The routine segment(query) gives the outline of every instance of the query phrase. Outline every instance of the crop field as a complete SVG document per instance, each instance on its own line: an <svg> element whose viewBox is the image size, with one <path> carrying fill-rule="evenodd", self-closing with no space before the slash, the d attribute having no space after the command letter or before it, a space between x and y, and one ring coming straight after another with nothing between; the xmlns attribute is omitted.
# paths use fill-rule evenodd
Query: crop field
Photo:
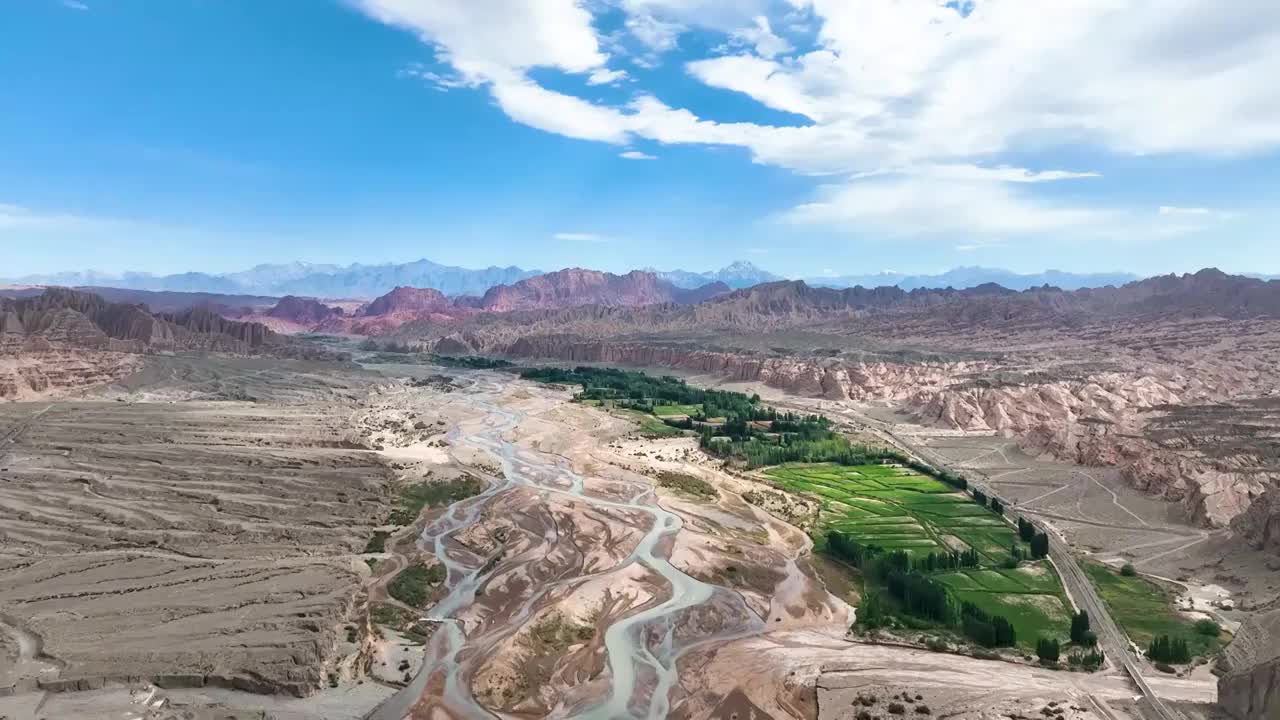
<svg viewBox="0 0 1280 720"><path fill-rule="evenodd" d="M1003 568L1015 544L1020 544L1015 531L1001 518L966 495L937 480L896 465L841 466L828 464L791 464L768 469L765 474L786 490L822 499L819 534L834 529L865 545L877 545L887 550L904 550L915 556L973 548L979 552L982 567L935 575L937 580L946 584L956 600L969 602L994 615L1004 616L1015 626L1020 646L1033 647L1038 637L1045 634L1067 637L1072 609L1056 573L1047 561L1025 561L1016 569Z"/></svg>
<svg viewBox="0 0 1280 720"><path fill-rule="evenodd" d="M937 480L894 465L839 466L826 464L804 465L796 464L769 469L766 473L786 490L823 498L823 509L820 519L825 529L835 529L862 543L878 545L886 549L902 549L918 555L974 548L982 555L984 563L998 565L1008 557L1016 538L1015 532L1000 518L965 495Z"/></svg>
<svg viewBox="0 0 1280 720"><path fill-rule="evenodd" d="M1117 622L1134 643L1145 650L1155 636L1165 635L1186 640L1193 656L1204 657L1213 655L1229 638L1203 634L1196 631L1195 621L1177 612L1172 595L1163 587L1142 577L1125 577L1111 567L1095 562L1084 562L1083 567Z"/></svg>
<svg viewBox="0 0 1280 720"><path fill-rule="evenodd" d="M669 405L655 405L653 409L653 414L659 417L692 416L702 411L702 404L671 404Z"/></svg>
<svg viewBox="0 0 1280 720"><path fill-rule="evenodd" d="M1048 562L1043 561L1025 562L1017 569L973 569L938 575L937 579L945 584L957 600L971 603L991 614L1005 617L1015 628L1021 646L1034 647L1037 638L1045 634L1051 634L1063 639L1069 634L1072 610L1056 573Z"/></svg>

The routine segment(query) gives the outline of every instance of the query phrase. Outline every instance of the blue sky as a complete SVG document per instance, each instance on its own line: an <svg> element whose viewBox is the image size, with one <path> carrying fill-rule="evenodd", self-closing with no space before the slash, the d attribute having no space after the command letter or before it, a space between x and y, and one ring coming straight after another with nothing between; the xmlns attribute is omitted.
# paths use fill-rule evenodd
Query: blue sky
<svg viewBox="0 0 1280 720"><path fill-rule="evenodd" d="M923 273L971 263L1016 269L1185 271L1212 264L1233 271L1280 272L1280 246L1274 232L1280 189L1280 3L1249 3L1225 15L1209 0L1083 1L1059 9L1013 0L866 2L842 0L371 0L288 2L248 0L8 0L0 8L0 277L61 270L231 271L262 262L387 262L422 258L465 266L714 268L740 258L790 276L897 270Z"/></svg>

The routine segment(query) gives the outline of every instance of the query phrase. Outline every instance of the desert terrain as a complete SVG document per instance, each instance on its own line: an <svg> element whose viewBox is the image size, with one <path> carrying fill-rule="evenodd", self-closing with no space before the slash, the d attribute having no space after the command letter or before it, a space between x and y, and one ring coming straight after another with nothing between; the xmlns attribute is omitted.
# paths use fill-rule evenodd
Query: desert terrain
<svg viewBox="0 0 1280 720"><path fill-rule="evenodd" d="M1086 319L1060 333L1061 307L1046 311L1039 293L831 294L782 283L695 304L478 312L438 318L440 295L400 289L357 312L398 334L382 340L300 339L196 309L163 315L66 290L6 302L2 353L10 372L0 413L0 558L8 581L0 591L0 712L16 718L100 716L334 718L608 717L878 717L910 712L985 719L991 697L1011 716L1199 718L1220 698L1211 657L1165 673L1145 657L1143 643L1109 620L1092 583L1132 564L1153 593L1173 598L1181 622L1203 619L1244 638L1219 665L1226 707L1256 708L1274 687L1267 614L1277 595L1270 508L1274 427L1269 393L1271 325L1225 303L1222 320L1152 319L1126 294L1128 325L1101 327L1095 315L1119 299L1084 291L1064 297ZM1035 668L1016 653L983 659L927 651L924 635L852 635L860 584L847 568L814 551L816 500L706 454L695 435L652 433L654 420L574 401L572 390L486 369L492 355L662 369L710 386L755 393L780 410L822 413L847 437L956 473L1053 534L1054 617L1082 607L1096 615L1107 660L1096 673ZM503 295L518 306L549 288L527 283ZM277 308L324 315L315 302L287 298ZM633 323L653 320L665 334L637 336ZM1180 280L1191 287L1231 281L1211 275ZM962 338L944 324L960 317L971 331ZM578 335L546 335L556 325Z"/></svg>
<svg viewBox="0 0 1280 720"><path fill-rule="evenodd" d="M830 591L802 530L742 499L759 481L725 471L687 438L645 439L627 419L571 402L571 393L492 372L452 371L425 365L357 367L272 359L149 358L142 372L67 401L5 404L4 482L5 644L3 713L11 717L475 717L855 717L859 696L909 694L913 703L960 718L983 717L977 698L998 695L1005 707L1030 715L1053 703L1080 717L1128 718L1134 690L1112 669L1095 675L1068 674L852 640L847 634L854 607ZM398 486L465 477L483 479L483 491L450 505L426 509L408 528L385 525ZM422 606L406 605L387 594L388 580L415 561L444 565L445 576ZM1168 699L1195 706L1215 699L1213 681L1189 677L1153 680ZM396 606L426 629L416 641L369 618L375 606ZM658 486L664 471L696 476L715 488L714 499ZM371 552L366 542L379 530L389 531L386 548Z"/></svg>

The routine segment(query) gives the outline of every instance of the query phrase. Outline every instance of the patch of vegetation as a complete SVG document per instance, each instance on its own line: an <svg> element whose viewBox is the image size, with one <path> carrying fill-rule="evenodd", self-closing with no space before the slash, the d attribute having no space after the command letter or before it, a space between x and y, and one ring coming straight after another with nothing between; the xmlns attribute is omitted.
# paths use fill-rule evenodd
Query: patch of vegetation
<svg viewBox="0 0 1280 720"><path fill-rule="evenodd" d="M453 356L432 354L428 357L431 363L443 366L468 369L505 369L513 367L512 363L502 359L479 356Z"/></svg>
<svg viewBox="0 0 1280 720"><path fill-rule="evenodd" d="M1153 642L1162 637L1168 639L1170 653L1182 657L1181 644L1185 643L1187 661L1171 657L1158 657L1154 659L1170 662L1187 662L1196 657L1207 657L1216 653L1223 643L1219 636L1200 631L1199 623L1184 616L1177 611L1174 596L1163 587L1145 578L1126 575L1100 563L1086 562L1083 567L1117 622L1137 646L1152 649ZM1165 655L1162 649L1157 654Z"/></svg>
<svg viewBox="0 0 1280 720"><path fill-rule="evenodd" d="M1190 662L1192 658L1190 648L1187 640L1180 638L1173 638L1167 635L1162 635L1153 639L1149 645L1146 653L1148 658L1159 662L1184 664Z"/></svg>
<svg viewBox="0 0 1280 720"><path fill-rule="evenodd" d="M426 607L431 596L431 590L442 583L447 579L447 571L442 564L427 564L418 562L401 571L388 585L388 593L394 598L412 607Z"/></svg>
<svg viewBox="0 0 1280 720"><path fill-rule="evenodd" d="M595 635L594 625L576 623L558 611L551 611L517 640L523 649L522 660L517 664L520 675L517 687L511 689L499 699L506 705L514 705L526 698L535 689L545 687L550 681L556 664L571 646L590 641Z"/></svg>
<svg viewBox="0 0 1280 720"><path fill-rule="evenodd" d="M561 655L573 645L583 643L592 639L595 634L594 626L576 623L558 611L554 611L549 613L537 623L531 627L528 633L521 638L522 645L530 651L538 655Z"/></svg>
<svg viewBox="0 0 1280 720"><path fill-rule="evenodd" d="M1199 620L1195 623L1195 631L1199 634L1210 637L1217 637L1221 635L1222 629L1220 625L1213 620L1207 618Z"/></svg>
<svg viewBox="0 0 1280 720"><path fill-rule="evenodd" d="M1042 634L1065 635L1070 622L1069 605L1057 574L1045 561L1026 563L1027 546L998 514L948 484L896 463L843 466L831 464L793 464L767 469L765 474L786 490L815 498L821 505L815 531L815 551L824 552L859 570L863 583L863 603L857 615L863 628L897 624L909 627L931 627L961 634L977 645L992 647L1020 644L1030 650Z"/></svg>
<svg viewBox="0 0 1280 720"><path fill-rule="evenodd" d="M661 418L675 416L687 416L691 417L705 414L702 404L666 404L653 406L653 414Z"/></svg>
<svg viewBox="0 0 1280 720"><path fill-rule="evenodd" d="M397 630L410 626L418 620L417 616L407 610L393 605L381 603L374 603L370 609L370 619L373 623L387 626Z"/></svg>
<svg viewBox="0 0 1280 720"><path fill-rule="evenodd" d="M388 520L390 524L409 525L416 521L422 510L427 507L433 508L446 506L463 499L477 495L484 491L486 484L477 478L468 476L441 482L426 482L401 488L398 508L392 512Z"/></svg>
<svg viewBox="0 0 1280 720"><path fill-rule="evenodd" d="M375 531L373 535L368 541L364 550L365 553L381 553L385 552L385 543L390 534L388 531Z"/></svg>
<svg viewBox="0 0 1280 720"><path fill-rule="evenodd" d="M625 407L651 414L659 407L669 409L675 406L693 409L692 413L667 413L696 415L703 420L710 418L748 417L764 411L758 395L749 396L735 392L704 389L690 386L683 380L670 376L652 376L642 372L580 366L571 370L560 368L539 368L527 370L520 374L522 378L546 383L581 386L582 390L576 397L581 400L612 401L619 407Z"/></svg>
<svg viewBox="0 0 1280 720"><path fill-rule="evenodd" d="M670 471L663 471L659 476L659 486L675 490L693 496L706 499L714 499L718 497L718 492L711 484L700 478L687 474Z"/></svg>
<svg viewBox="0 0 1280 720"><path fill-rule="evenodd" d="M1090 671L1094 671L1101 667L1105 659L1105 657L1101 650L1094 648L1086 650L1082 649L1077 649L1069 654L1067 660L1069 665L1074 668L1079 668Z"/></svg>
<svg viewBox="0 0 1280 720"><path fill-rule="evenodd" d="M666 423L654 416L643 412L629 409L619 409L620 412L636 422L640 427L640 434L647 438L659 438L680 436L684 434L682 430Z"/></svg>

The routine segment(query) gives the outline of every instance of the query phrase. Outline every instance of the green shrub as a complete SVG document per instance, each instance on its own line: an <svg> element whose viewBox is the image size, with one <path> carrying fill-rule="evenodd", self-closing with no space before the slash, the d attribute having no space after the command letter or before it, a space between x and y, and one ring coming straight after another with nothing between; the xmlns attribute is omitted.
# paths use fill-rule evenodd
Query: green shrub
<svg viewBox="0 0 1280 720"><path fill-rule="evenodd" d="M415 522L424 507L442 507L478 494L484 491L486 484L477 478L468 476L443 482L425 482L403 488L400 493L400 507L393 511L388 522L397 525L409 525Z"/></svg>
<svg viewBox="0 0 1280 720"><path fill-rule="evenodd" d="M368 541L364 550L365 553L381 553L385 552L385 543L390 534L385 531L375 531L373 535Z"/></svg>
<svg viewBox="0 0 1280 720"><path fill-rule="evenodd" d="M1125 577L1134 577L1138 575L1136 568L1130 563L1125 563L1120 570L1120 574Z"/></svg>
<svg viewBox="0 0 1280 720"><path fill-rule="evenodd" d="M447 569L441 564L434 564L429 566L420 562L414 564L397 574L388 586L388 593L394 598L408 605L415 607L424 607L431 595L431 588L445 581L447 577Z"/></svg>
<svg viewBox="0 0 1280 720"><path fill-rule="evenodd" d="M718 494L714 487L703 479L687 474L669 471L662 471L659 476L659 486L672 489L686 494L709 499L717 498Z"/></svg>
<svg viewBox="0 0 1280 720"><path fill-rule="evenodd" d="M1206 618L1200 620L1195 623L1195 631L1200 634L1211 637L1218 637L1221 633L1221 626L1215 621Z"/></svg>

